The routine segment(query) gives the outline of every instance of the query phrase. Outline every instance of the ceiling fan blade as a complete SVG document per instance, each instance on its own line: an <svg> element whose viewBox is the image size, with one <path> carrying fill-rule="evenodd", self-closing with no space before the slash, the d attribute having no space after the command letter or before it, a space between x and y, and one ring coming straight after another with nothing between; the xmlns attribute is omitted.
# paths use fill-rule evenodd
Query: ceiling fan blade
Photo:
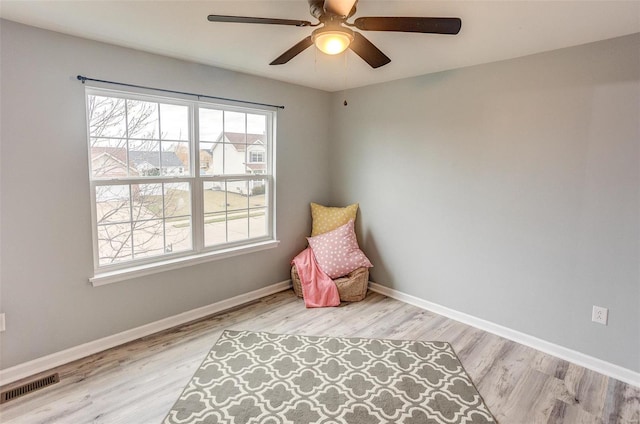
<svg viewBox="0 0 640 424"><path fill-rule="evenodd" d="M354 7L358 0L324 0L324 10L328 13L334 14L340 16L345 16L349 17L355 13Z"/></svg>
<svg viewBox="0 0 640 424"><path fill-rule="evenodd" d="M361 30L382 31L409 32L425 33L448 34L455 35L460 31L461 25L461 19L457 18L441 18L419 17L363 17L355 19L354 26Z"/></svg>
<svg viewBox="0 0 640 424"><path fill-rule="evenodd" d="M388 64L391 60L371 42L367 38L356 32L354 32L354 39L350 45L349 48L353 51L372 67L374 69Z"/></svg>
<svg viewBox="0 0 640 424"><path fill-rule="evenodd" d="M278 65L285 64L313 44L311 37L310 35L292 47L269 64L271 65Z"/></svg>
<svg viewBox="0 0 640 424"><path fill-rule="evenodd" d="M207 19L211 22L240 23L268 24L297 26L299 27L312 26L311 22L307 21L299 20L279 19L273 18L251 17L238 16L216 15L208 15Z"/></svg>

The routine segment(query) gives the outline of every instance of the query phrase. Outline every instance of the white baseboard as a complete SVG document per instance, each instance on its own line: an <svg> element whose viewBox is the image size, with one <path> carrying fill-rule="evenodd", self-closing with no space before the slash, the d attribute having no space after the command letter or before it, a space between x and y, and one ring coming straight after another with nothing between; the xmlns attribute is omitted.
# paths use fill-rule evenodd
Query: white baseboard
<svg viewBox="0 0 640 424"><path fill-rule="evenodd" d="M0 371L0 386L5 385L18 380L56 367L160 331L164 330L232 308L257 299L289 289L291 284L290 279L266 287L144 325L23 363ZM448 308L370 281L370 290L455 320L541 351L640 388L640 373L619 366L506 327Z"/></svg>
<svg viewBox="0 0 640 424"><path fill-rule="evenodd" d="M640 388L640 373L622 367L582 353L488 321L425 300L370 281L369 288L373 291L381 294L438 314L527 346L608 376Z"/></svg>
<svg viewBox="0 0 640 424"><path fill-rule="evenodd" d="M0 386L5 385L18 380L88 356L137 339L161 331L195 320L247 303L260 298L286 290L291 287L291 280L286 280L269 286L182 313L96 340L42 357L6 369L0 370Z"/></svg>

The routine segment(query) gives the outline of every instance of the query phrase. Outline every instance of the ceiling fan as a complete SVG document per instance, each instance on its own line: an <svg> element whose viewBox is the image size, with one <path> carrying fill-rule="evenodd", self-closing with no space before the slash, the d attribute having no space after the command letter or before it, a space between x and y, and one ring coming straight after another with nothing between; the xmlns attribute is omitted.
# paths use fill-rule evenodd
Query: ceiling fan
<svg viewBox="0 0 640 424"><path fill-rule="evenodd" d="M318 27L308 36L275 59L269 65L280 65L288 62L307 48L314 44L323 52L329 54L338 54L349 48L359 56L373 68L378 68L392 61L371 42L358 32L351 30L355 28L365 31L383 31L446 34L455 35L461 30L461 19L446 17L362 17L355 19L352 24L346 20L355 14L358 0L308 0L311 15L317 18L319 22L314 24L308 21L271 18L218 15L209 15L207 19L211 22L267 24L278 25L285 25L303 27Z"/></svg>

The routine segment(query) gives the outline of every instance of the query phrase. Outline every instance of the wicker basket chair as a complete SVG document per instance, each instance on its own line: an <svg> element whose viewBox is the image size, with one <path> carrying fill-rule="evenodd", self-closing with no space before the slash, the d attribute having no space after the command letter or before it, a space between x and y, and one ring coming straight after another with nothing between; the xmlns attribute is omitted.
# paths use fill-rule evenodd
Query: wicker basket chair
<svg viewBox="0 0 640 424"><path fill-rule="evenodd" d="M333 280L337 287L339 295L341 301L348 302L360 301L364 299L367 293L368 285L369 272L368 268L363 267L355 270L343 277ZM297 296L302 298L303 296L300 278L294 265L291 270L291 275L294 291Z"/></svg>

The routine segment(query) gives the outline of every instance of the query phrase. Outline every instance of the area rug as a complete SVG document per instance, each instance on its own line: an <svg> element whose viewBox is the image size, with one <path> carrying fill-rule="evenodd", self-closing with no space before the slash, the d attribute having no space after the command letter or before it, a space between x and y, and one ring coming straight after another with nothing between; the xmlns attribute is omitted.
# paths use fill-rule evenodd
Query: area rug
<svg viewBox="0 0 640 424"><path fill-rule="evenodd" d="M441 342L403 341L356 338L343 338L282 335L244 331L225 331L211 350L165 419L164 424L224 423L235 424L284 424L337 423L360 424L389 423L421 424L458 423L488 424L496 422L449 344Z"/></svg>

